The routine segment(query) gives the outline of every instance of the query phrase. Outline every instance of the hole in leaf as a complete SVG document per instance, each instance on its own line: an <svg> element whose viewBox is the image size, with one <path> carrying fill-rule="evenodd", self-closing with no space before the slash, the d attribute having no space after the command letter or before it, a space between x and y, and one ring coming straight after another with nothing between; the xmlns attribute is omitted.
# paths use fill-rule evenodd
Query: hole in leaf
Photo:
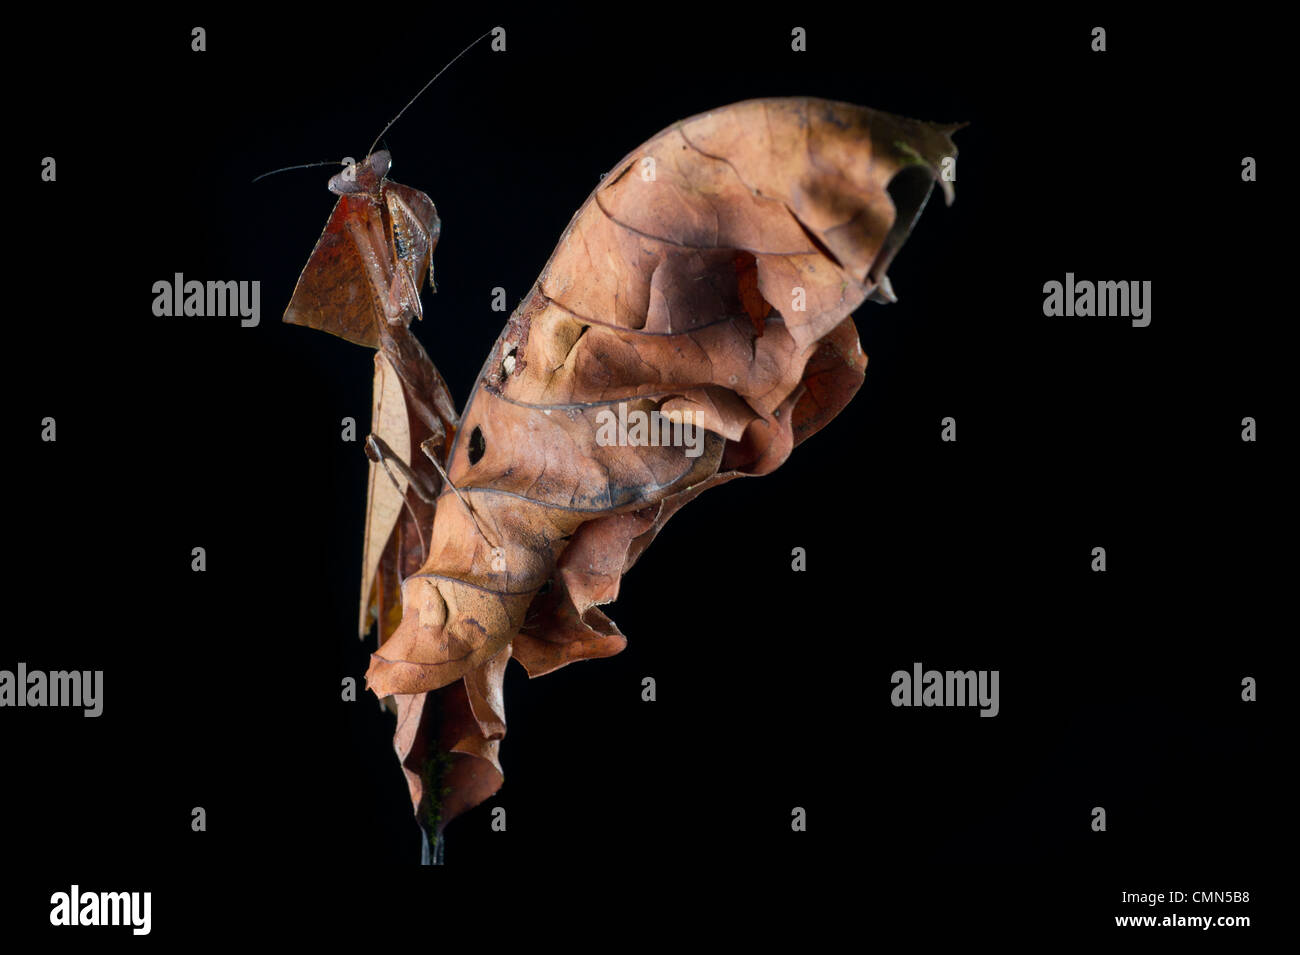
<svg viewBox="0 0 1300 955"><path fill-rule="evenodd" d="M470 435L468 450L468 454L471 466L477 464L484 454L486 450L485 440L480 428L476 426L472 431Z"/></svg>
<svg viewBox="0 0 1300 955"><path fill-rule="evenodd" d="M873 282L879 282L892 260L904 243L927 201L934 184L933 174L924 166L909 166L897 173L888 184L887 191L895 207L895 220L868 274Z"/></svg>

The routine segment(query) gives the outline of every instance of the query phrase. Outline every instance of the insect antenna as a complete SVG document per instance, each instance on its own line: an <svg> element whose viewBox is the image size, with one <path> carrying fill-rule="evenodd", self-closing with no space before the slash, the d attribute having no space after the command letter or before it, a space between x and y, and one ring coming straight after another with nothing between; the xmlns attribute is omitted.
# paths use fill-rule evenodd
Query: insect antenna
<svg viewBox="0 0 1300 955"><path fill-rule="evenodd" d="M386 133L404 113L432 84L440 76L471 49L493 32L489 30L477 38L464 48L434 75L406 104L381 131L365 154L369 156ZM253 183L269 176L286 171L332 165L345 165L346 161L326 161L294 165L280 168L262 174L253 179Z"/></svg>
<svg viewBox="0 0 1300 955"><path fill-rule="evenodd" d="M472 48L491 34L493 30L489 30L465 47L443 67L419 90L381 131L367 151L367 155L371 154L384 135L397 121L403 114L429 87L432 83Z"/></svg>
<svg viewBox="0 0 1300 955"><path fill-rule="evenodd" d="M261 174L252 180L253 183L274 174L297 169L313 168L323 166L333 166L342 165L341 161L334 160L295 165L280 168Z"/></svg>

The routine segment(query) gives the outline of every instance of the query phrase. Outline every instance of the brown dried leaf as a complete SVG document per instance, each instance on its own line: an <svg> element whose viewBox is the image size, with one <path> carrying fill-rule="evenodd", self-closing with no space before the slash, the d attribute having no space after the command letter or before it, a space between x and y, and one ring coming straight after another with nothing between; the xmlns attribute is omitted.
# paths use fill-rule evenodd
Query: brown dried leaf
<svg viewBox="0 0 1300 955"><path fill-rule="evenodd" d="M620 579L671 514L704 489L738 476L767 473L843 407L861 383L865 361L849 314L869 297L893 300L885 272L934 185L940 180L940 162L956 153L949 137L954 128L906 120L851 105L804 99L753 100L697 116L670 127L620 162L578 211L532 291L516 309L483 368L450 453L449 475L474 513L444 493L434 518L428 560L403 584L403 621L372 658L367 684L378 693L413 694L450 685L497 658L508 645L534 676L576 659L618 652L625 638L594 606L615 598ZM684 447L608 445L599 440L600 412L656 411L679 420L688 413L709 430L697 457Z"/></svg>

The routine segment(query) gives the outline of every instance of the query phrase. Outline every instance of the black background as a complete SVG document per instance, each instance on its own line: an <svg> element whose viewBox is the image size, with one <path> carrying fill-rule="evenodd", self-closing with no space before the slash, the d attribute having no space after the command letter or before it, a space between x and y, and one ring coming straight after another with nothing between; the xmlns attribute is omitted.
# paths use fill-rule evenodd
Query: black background
<svg viewBox="0 0 1300 955"><path fill-rule="evenodd" d="M10 424L9 618L0 668L105 670L105 715L29 709L3 711L5 857L28 874L7 898L6 926L48 928L48 893L68 888L153 890L155 937L232 930L253 910L310 939L389 917L430 932L456 905L540 902L553 916L606 908L651 921L678 904L774 892L795 916L829 915L869 927L960 928L972 902L985 938L1009 933L1023 916L1071 934L1151 910L1119 905L1119 891L1245 889L1261 925L1281 817L1276 725L1288 686L1279 654L1282 608L1284 326L1281 156L1274 143L1281 69L1269 24L1143 22L1121 12L957 19L936 9L890 19L860 9L728 14L630 4L596 11L316 11L294 22L271 12L52 23L33 14L9 39L42 69L11 64L10 327L5 395ZM599 175L668 123L754 96L813 94L934 121L964 121L955 206L934 197L890 272L900 303L858 310L867 379L851 406L772 475L715 489L672 520L607 609L631 640L625 653L530 680L510 666L502 792L448 828L447 867L426 886L402 874L419 859L419 837L391 745L392 720L370 696L342 703L340 679L363 675L369 650L354 634L366 464L360 445L339 441L341 417L369 420L370 352L277 320L333 204L324 167L249 181L279 165L361 155L386 120L467 41L500 22L509 31L506 55L479 45L443 76L387 135L396 180L429 193L444 223L420 336L461 405L506 316L488 308L495 285L518 303ZM892 708L889 675L919 659L929 668L999 668L1002 713ZM1044 318L1042 285L1071 271L1080 279L1151 280L1153 321ZM262 321L154 318L151 285L178 272L191 279L261 280ZM391 914L402 891L434 914ZM39 159L57 157L58 182L39 182ZM1260 183L1240 181L1244 155L1260 161ZM789 51L793 25L808 28L808 53ZM1260 680L1260 702L1239 700L1245 675ZM1108 52L1089 51L1094 25L1108 27ZM1245 415L1259 420L1258 444L1239 440ZM959 442L938 440L945 415L957 417ZM508 832L489 831L494 805L508 808ZM58 419L58 443L38 440L44 416ZM208 572L190 572L191 547L207 548ZM808 809L808 832L790 831L791 807ZM192 26L207 28L207 53L190 52ZM1092 547L1107 547L1109 571L1090 571ZM1108 832L1091 832L1091 807L1106 807ZM808 549L807 573L790 571L793 546ZM208 832L190 831L192 807L206 807ZM656 677L658 701L640 701L645 675Z"/></svg>

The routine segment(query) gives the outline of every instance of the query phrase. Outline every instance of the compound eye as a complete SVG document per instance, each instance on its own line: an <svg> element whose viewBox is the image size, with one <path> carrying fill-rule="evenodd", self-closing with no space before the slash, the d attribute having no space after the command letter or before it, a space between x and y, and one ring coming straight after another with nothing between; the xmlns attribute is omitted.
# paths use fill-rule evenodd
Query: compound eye
<svg viewBox="0 0 1300 955"><path fill-rule="evenodd" d="M337 194L346 194L364 191L365 187L362 181L366 176L369 168L354 162L332 177L328 184L328 189Z"/></svg>

